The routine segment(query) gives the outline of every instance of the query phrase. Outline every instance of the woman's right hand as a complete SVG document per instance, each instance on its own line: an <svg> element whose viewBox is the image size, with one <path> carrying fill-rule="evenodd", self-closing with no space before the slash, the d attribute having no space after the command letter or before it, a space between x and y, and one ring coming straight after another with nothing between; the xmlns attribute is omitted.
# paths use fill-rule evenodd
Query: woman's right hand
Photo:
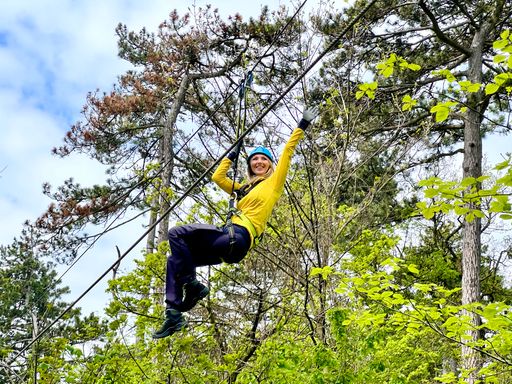
<svg viewBox="0 0 512 384"><path fill-rule="evenodd" d="M238 142L238 143L233 149L227 156L228 160L229 159L233 162L238 156L240 152L241 148L241 141Z"/></svg>

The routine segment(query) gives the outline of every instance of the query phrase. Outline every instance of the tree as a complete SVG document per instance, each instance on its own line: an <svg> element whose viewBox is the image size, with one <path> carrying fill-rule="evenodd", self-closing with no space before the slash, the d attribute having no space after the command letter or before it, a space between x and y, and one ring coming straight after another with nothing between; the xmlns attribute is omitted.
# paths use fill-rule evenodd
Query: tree
<svg viewBox="0 0 512 384"><path fill-rule="evenodd" d="M61 376L66 352L74 344L82 344L95 339L104 331L102 324L96 316L92 315L82 319L79 307L69 312L58 326L49 330L47 334L41 337L40 333L43 328L58 317L69 304L61 300L63 295L69 293L69 288L60 286L53 265L42 261L37 258L30 241L15 240L10 246L0 246L0 258L1 262L0 279L2 290L0 294L0 356L2 360L0 378L2 382L11 383L25 382L36 383L39 378ZM32 341L32 347L27 347Z"/></svg>
<svg viewBox="0 0 512 384"><path fill-rule="evenodd" d="M357 40L363 44L354 44L341 50L339 58L356 57L344 66L345 70L337 73L325 69L323 77L336 79L330 83L339 83L339 78L352 79L351 75L354 71L354 61L362 70L374 67L378 70L376 81L358 85L356 98L372 100L373 109L365 112L365 122L374 117L378 127L367 131L382 137L391 135L393 142L412 143L422 135L422 140L429 140L429 144L420 154L424 156L424 160L412 162L408 166L456 154L450 147L459 142L464 142L463 178L472 177L477 179L481 176L482 138L486 132L498 129L509 130L490 115L498 110L506 114L511 111L501 107L500 99L485 92L481 83L492 81L492 74L501 74L507 69L492 64L492 42L497 39L501 31L510 26L511 7L509 2L502 1L465 4L441 1L428 3L421 0L417 5L405 5L389 3L382 7L374 7L369 16L374 21L356 31ZM477 217L470 221L465 221L463 231L462 268L462 302L468 304L480 302L481 219ZM474 349L462 346L463 369L471 372L469 382L476 382L481 364L478 354ZM329 22L318 20L318 25L327 33L332 33L332 21L337 18L333 15L323 19ZM471 332L472 339L477 341L479 320L477 314L467 312L473 318L474 328ZM429 112L435 113L437 125L430 122ZM442 84L445 80L452 84L446 87ZM374 28L375 23L380 23L379 29ZM360 8L356 5L351 13ZM402 112L411 110L407 115Z"/></svg>
<svg viewBox="0 0 512 384"><path fill-rule="evenodd" d="M105 224L116 220L132 208L141 213L150 213L150 225L159 220L158 233L152 232L147 240L147 250L152 253L158 242L166 240L169 223L168 208L179 193L185 190L190 178L199 176L195 169L204 170L205 163L211 160L211 153L202 136L191 142L192 132L184 121L193 118L203 133L217 129L220 135L212 138L209 133L207 140L232 142L235 128L236 116L233 110L238 100L231 96L236 92L237 78L243 78L242 64L248 68L257 60L269 61L271 71L274 52L294 31L293 25L283 33L278 33L286 20L284 10L273 15L265 8L259 18L244 22L238 14L224 22L216 11L208 7L180 17L175 10L160 26L156 34L149 33L144 29L137 34L120 25L117 29L121 57L133 64L134 68L121 77L110 93L89 93L83 112L83 120L72 126L65 139L65 145L53 151L63 157L73 152L82 152L108 166L109 177L104 185L82 187L70 179L55 192L46 184L44 191L55 202L31 226L47 236L41 251L75 257L78 247L98 237L102 233L89 235L83 231L91 225ZM273 48L263 55L261 51L274 37ZM202 155L196 147L207 149ZM222 115L214 113L220 109L224 111Z"/></svg>
<svg viewBox="0 0 512 384"><path fill-rule="evenodd" d="M125 274L118 272L110 282L112 297L106 312L110 326L88 356L80 356L75 347L66 350L75 366L57 365L71 383L81 375L101 381L219 382L240 383L268 382L419 383L509 379L510 316L505 312L512 298L499 277L489 283L493 250L479 247L479 235L497 215L510 215L506 175L496 187L485 189L477 165L482 153L470 144L488 132L510 129L499 120L511 111L503 100L509 90L508 51L492 59L491 42L509 22L510 4L504 2L469 4L440 2L399 3L394 1L371 8L342 44L323 61L320 70L287 94L271 116L267 116L245 141L248 146L256 139L277 152L299 114L296 103L323 103L321 116L300 146L288 178L286 193L276 208L264 240L242 263L201 269L199 277L208 281L211 294L189 313L190 330L155 343L149 339L160 313L167 246L164 237L169 221L218 223L226 210L226 201L204 181L193 191L185 205L166 218L167 206L233 141L238 99L232 94L247 68L255 67L255 82L249 95L248 119L258 115L311 61L317 48L334 37L364 4L359 2L339 13L326 4L316 9L310 23L293 21L285 34L277 33L287 20L285 9L274 15L265 10L259 19L245 23L237 16L225 23L209 8L181 18L173 13L156 34L132 33L122 26L118 28L121 55L138 68L122 76L110 94L89 94L83 120L73 127L64 146L56 151L64 156L70 151L83 151L111 167L107 185L83 188L70 181L51 194L57 201L32 227L53 240L46 252L74 252L75 247L92 238L80 232L89 225L111 222L128 208L150 216L149 224L161 219L159 229L150 235L135 269ZM463 164L475 174L450 183L441 180L440 167L463 150L470 159ZM509 49L509 34L503 32L494 49ZM467 261L485 256L468 275ZM481 288L496 299L483 301L478 293ZM417 186L417 172L428 176ZM473 71L480 73L482 84L476 82ZM483 218L482 228L472 223ZM421 188L427 200L419 201ZM457 148L464 142L472 148ZM479 354L486 367L480 368Z"/></svg>

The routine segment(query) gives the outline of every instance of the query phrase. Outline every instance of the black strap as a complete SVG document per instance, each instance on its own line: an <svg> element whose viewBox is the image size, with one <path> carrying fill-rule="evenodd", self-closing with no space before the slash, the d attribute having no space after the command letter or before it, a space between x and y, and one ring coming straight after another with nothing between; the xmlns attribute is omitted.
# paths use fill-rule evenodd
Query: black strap
<svg viewBox="0 0 512 384"><path fill-rule="evenodd" d="M233 216L236 212L236 194L233 194L230 199L229 202L229 208L226 221L226 226L228 230L230 241L230 250L229 252L231 255L233 246L236 242L235 233L233 226L232 219Z"/></svg>
<svg viewBox="0 0 512 384"><path fill-rule="evenodd" d="M229 202L229 208L226 220L226 226L228 230L230 239L230 254L232 253L233 247L236 241L234 227L233 229L232 216L237 212L236 205L237 198L241 198L239 192L234 190L238 165L239 155L242 143L240 140L235 150L235 156L232 160L234 163L233 186L232 188L233 192ZM247 114L247 89L251 86L253 78L252 70L247 75L241 82L239 90L239 106L238 110L237 133L236 139L239 141L239 137L245 129L246 118ZM248 193L247 191L244 196Z"/></svg>
<svg viewBox="0 0 512 384"><path fill-rule="evenodd" d="M253 75L251 70L240 83L239 92L239 100L238 113L236 135L236 140L238 143L234 151L234 159L232 159L234 172L233 173L233 185L232 190L234 190L234 185L235 185L238 166L239 155L242 144L242 140L240 140L240 136L245 130L247 114L248 94L247 90L250 89L253 79Z"/></svg>
<svg viewBox="0 0 512 384"><path fill-rule="evenodd" d="M234 191L235 194L236 192L237 199L241 199L246 196L249 192L261 182L265 179L264 178L260 178L252 183L249 183L244 185L239 189Z"/></svg>

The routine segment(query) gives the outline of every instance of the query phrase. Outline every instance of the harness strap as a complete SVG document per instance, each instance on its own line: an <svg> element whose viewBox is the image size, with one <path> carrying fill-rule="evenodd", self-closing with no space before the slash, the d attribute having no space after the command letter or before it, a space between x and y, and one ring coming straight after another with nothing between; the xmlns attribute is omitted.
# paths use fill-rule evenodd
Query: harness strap
<svg viewBox="0 0 512 384"><path fill-rule="evenodd" d="M233 192L229 201L229 207L226 222L226 226L228 230L230 241L230 254L232 253L234 244L236 243L235 232L233 226L232 217L235 215L241 218L246 226L250 229L254 240L256 238L256 232L250 220L242 218L241 214L236 207L236 202L239 196L243 197L254 187L252 186L246 191L234 190L240 149L242 142L240 141L238 145L238 149L236 152L236 156L234 159ZM236 138L238 142L240 134L245 130L245 126L247 113L247 101L248 94L247 89L250 89L253 79L252 71L250 71L241 82L239 90L239 102ZM251 244L251 248L256 244L255 240Z"/></svg>
<svg viewBox="0 0 512 384"><path fill-rule="evenodd" d="M237 210L235 206L236 198L236 193L234 193L230 199L229 202L229 208L226 221L226 226L228 229L228 231L230 239L230 254L232 251L233 245L234 245L236 241L235 236L235 232L233 227L232 218L237 212Z"/></svg>
<svg viewBox="0 0 512 384"><path fill-rule="evenodd" d="M234 244L236 243L235 232L233 226L232 217L235 216L239 217L242 221L244 225L248 230L253 240L249 249L251 249L259 243L263 237L263 233L258 236L257 232L253 224L250 220L246 215L236 208L237 193L235 191L231 197L229 201L229 208L226 221L226 227L227 227L230 239L230 253L232 252Z"/></svg>
<svg viewBox="0 0 512 384"><path fill-rule="evenodd" d="M263 236L263 233L258 236L255 228L252 222L240 211L239 210L236 214L243 222L249 230L252 236L253 240L250 249L259 244Z"/></svg>
<svg viewBox="0 0 512 384"><path fill-rule="evenodd" d="M246 184L244 185L239 189L234 191L236 194L237 201L239 199L241 199L244 197L254 188L261 182L265 179L261 178L250 184Z"/></svg>

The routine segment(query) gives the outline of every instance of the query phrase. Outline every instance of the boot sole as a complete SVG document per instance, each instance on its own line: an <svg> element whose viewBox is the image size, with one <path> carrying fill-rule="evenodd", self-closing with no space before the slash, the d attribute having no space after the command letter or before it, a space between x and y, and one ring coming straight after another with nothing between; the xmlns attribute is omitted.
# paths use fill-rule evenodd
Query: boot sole
<svg viewBox="0 0 512 384"><path fill-rule="evenodd" d="M168 328L161 332L160 333L156 332L152 335L153 339L159 339L167 337L183 329L187 326L187 322L188 321L184 320L179 323L174 325L174 326Z"/></svg>
<svg viewBox="0 0 512 384"><path fill-rule="evenodd" d="M197 294L199 295L195 296L194 300L187 304L183 303L180 309L181 312L186 312L190 310L201 300L206 297L209 293L209 288L205 287Z"/></svg>

